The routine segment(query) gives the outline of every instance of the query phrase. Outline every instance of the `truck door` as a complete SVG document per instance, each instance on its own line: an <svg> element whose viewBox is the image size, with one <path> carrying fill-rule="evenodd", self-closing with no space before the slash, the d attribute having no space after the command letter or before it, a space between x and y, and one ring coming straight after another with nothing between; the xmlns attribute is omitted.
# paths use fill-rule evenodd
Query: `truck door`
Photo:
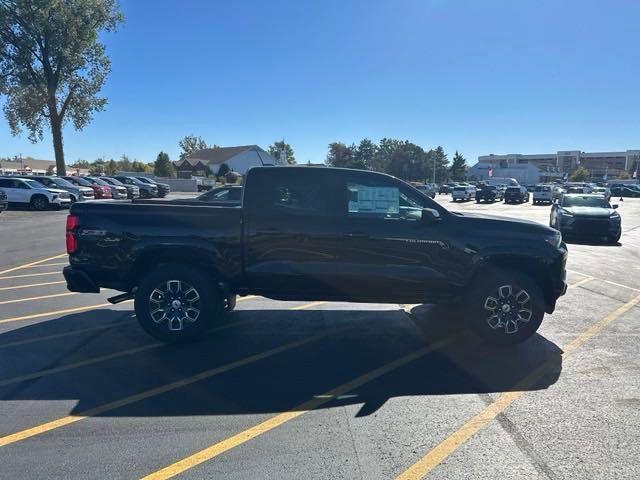
<svg viewBox="0 0 640 480"><path fill-rule="evenodd" d="M332 172L309 167L274 167L255 170L250 173L244 197L245 273L248 284L253 291L261 291L274 296L295 298L311 294L329 295L336 275L335 252L337 242L335 209L330 208L336 196Z"/></svg>
<svg viewBox="0 0 640 480"><path fill-rule="evenodd" d="M371 301L382 300L417 302L425 302L438 297L449 288L448 282L451 277L448 273L459 259L451 245L446 231L447 223L438 206L403 183L389 177L368 172L353 172L342 177L343 206L338 229L342 239L337 250L336 259L339 265L339 272L336 281L338 288L349 298ZM429 220L422 218L424 208L428 209Z"/></svg>

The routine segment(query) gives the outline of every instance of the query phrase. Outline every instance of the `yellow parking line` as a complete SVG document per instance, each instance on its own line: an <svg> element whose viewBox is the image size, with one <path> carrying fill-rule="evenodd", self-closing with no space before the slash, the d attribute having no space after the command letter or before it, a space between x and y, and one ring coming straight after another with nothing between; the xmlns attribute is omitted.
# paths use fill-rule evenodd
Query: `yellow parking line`
<svg viewBox="0 0 640 480"><path fill-rule="evenodd" d="M583 279L570 285L568 285L568 288L575 288L582 285L587 283L593 280L594 278L590 276L588 277Z"/></svg>
<svg viewBox="0 0 640 480"><path fill-rule="evenodd" d="M61 258L67 255L66 253L62 254L61 254L43 259L7 269L2 271L0 271L0 275L1 275L25 268L28 268L32 266L46 262L50 260Z"/></svg>
<svg viewBox="0 0 640 480"><path fill-rule="evenodd" d="M48 282L33 284L25 285L21 285L9 287L0 287L0 291L12 290L19 289L35 287L53 285L67 283L64 281L57 281L53 282Z"/></svg>
<svg viewBox="0 0 640 480"><path fill-rule="evenodd" d="M510 391L501 394L498 399L484 409L435 447L408 469L397 477L396 480L415 480L423 478L475 434L481 430L521 396L537 381L545 374L550 365L549 361L545 362L525 377ZM563 348L562 356L566 357L607 326L640 302L640 294L597 322L577 336L576 338Z"/></svg>
<svg viewBox="0 0 640 480"><path fill-rule="evenodd" d="M236 361L160 386L92 408L74 415L67 416L30 428L0 437L0 447L15 443L58 428L80 421L86 418L98 415L127 405L172 391L232 370L307 344L322 339L337 331L332 330L324 333L291 342L257 354L252 355Z"/></svg>
<svg viewBox="0 0 640 480"><path fill-rule="evenodd" d="M0 277L0 280L4 280L20 278L33 277L37 276L56 275L60 275L63 273L60 271L56 271L54 272L47 272L41 273L27 274L8 276Z"/></svg>
<svg viewBox="0 0 640 480"><path fill-rule="evenodd" d="M57 262L59 263L39 264L25 266L21 268L38 268L42 267L61 266L65 266L69 265L68 262Z"/></svg>
<svg viewBox="0 0 640 480"><path fill-rule="evenodd" d="M42 296L30 297L18 299L3 301L0 302L0 305L16 303L31 301L39 300L43 299L60 297L73 295L77 295L79 292L65 292L65 293L46 295Z"/></svg>
<svg viewBox="0 0 640 480"><path fill-rule="evenodd" d="M157 480L170 478L196 466L206 461L210 460L231 449L243 444L304 414L334 400L336 398L360 387L392 371L418 359L452 342L458 336L453 336L411 353L375 369L320 395L318 395L288 411L284 412L226 439L216 443L194 454L144 477L143 480Z"/></svg>
<svg viewBox="0 0 640 480"><path fill-rule="evenodd" d="M93 305L53 311L45 312L41 313L3 319L0 319L0 324L33 319L61 314L72 313L94 309L109 306L114 306L110 303L102 303ZM129 303L133 300L129 300L121 303Z"/></svg>

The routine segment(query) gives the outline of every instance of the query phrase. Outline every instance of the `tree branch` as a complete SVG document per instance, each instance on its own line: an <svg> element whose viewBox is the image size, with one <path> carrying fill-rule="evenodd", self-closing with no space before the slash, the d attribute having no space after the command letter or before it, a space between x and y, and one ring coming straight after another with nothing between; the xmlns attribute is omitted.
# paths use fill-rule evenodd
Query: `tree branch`
<svg viewBox="0 0 640 480"><path fill-rule="evenodd" d="M79 85L73 85L70 89L66 99L65 100L63 104L59 115L61 120L63 118L73 96L74 91L77 87Z"/></svg>

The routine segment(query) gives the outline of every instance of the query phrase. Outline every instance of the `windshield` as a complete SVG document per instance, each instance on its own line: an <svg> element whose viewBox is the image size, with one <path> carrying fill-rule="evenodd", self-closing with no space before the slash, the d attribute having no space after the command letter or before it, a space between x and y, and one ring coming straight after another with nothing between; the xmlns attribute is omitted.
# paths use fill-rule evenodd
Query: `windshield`
<svg viewBox="0 0 640 480"><path fill-rule="evenodd" d="M611 208L610 203L600 196L563 196L562 206L567 207L590 207Z"/></svg>
<svg viewBox="0 0 640 480"><path fill-rule="evenodd" d="M86 179L97 185L105 186L109 186L109 184L101 179L99 178L92 177Z"/></svg>
<svg viewBox="0 0 640 480"><path fill-rule="evenodd" d="M70 182L62 178L58 177L51 177L51 181L58 186L67 188L71 187L74 188L75 186Z"/></svg>
<svg viewBox="0 0 640 480"><path fill-rule="evenodd" d="M114 178L108 177L101 177L101 181L102 180L107 183L118 186L124 186L124 184L118 180Z"/></svg>
<svg viewBox="0 0 640 480"><path fill-rule="evenodd" d="M66 180L71 181L69 182L84 186L89 186L89 187L93 184L84 178L77 176L73 176L71 177L67 177Z"/></svg>
<svg viewBox="0 0 640 480"><path fill-rule="evenodd" d="M40 189L45 188L41 183L34 180L28 179L22 179L22 181L26 183L32 188Z"/></svg>
<svg viewBox="0 0 640 480"><path fill-rule="evenodd" d="M138 180L144 183L151 184L155 184L155 182L145 177L134 177Z"/></svg>

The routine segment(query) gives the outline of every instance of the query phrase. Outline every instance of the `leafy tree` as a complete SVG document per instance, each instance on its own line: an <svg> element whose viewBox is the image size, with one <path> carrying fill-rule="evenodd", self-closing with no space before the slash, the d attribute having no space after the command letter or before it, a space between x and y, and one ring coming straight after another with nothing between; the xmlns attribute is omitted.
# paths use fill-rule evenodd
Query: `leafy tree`
<svg viewBox="0 0 640 480"><path fill-rule="evenodd" d="M380 139L380 141L375 154L369 165L369 169L385 173L389 171L389 166L391 155L403 143L399 140L387 138Z"/></svg>
<svg viewBox="0 0 640 480"><path fill-rule="evenodd" d="M281 141L277 141L270 145L268 149L268 153L276 159L280 159L282 150L284 148L287 160L287 164L296 164L294 152L291 146L283 140Z"/></svg>
<svg viewBox="0 0 640 480"><path fill-rule="evenodd" d="M456 151L453 158L452 163L449 169L449 175L452 180L456 181L460 181L464 180L466 173L468 167L467 166L466 159L457 151Z"/></svg>
<svg viewBox="0 0 640 480"><path fill-rule="evenodd" d="M92 175L103 175L106 173L106 169L107 163L101 158L99 158L90 165L89 169L89 173Z"/></svg>
<svg viewBox="0 0 640 480"><path fill-rule="evenodd" d="M79 159L76 162L71 165L71 167L75 168L88 169L90 168L90 164L87 160Z"/></svg>
<svg viewBox="0 0 640 480"><path fill-rule="evenodd" d="M136 172L147 172L148 170L147 165L141 161L135 160L131 163L131 171Z"/></svg>
<svg viewBox="0 0 640 480"><path fill-rule="evenodd" d="M587 181L590 177L590 173L588 170L581 166L579 166L570 176L571 181L578 182L583 182Z"/></svg>
<svg viewBox="0 0 640 480"><path fill-rule="evenodd" d="M132 171L132 163L131 161L127 155L123 154L124 155L121 155L120 159L117 163L118 165L118 169L125 172Z"/></svg>
<svg viewBox="0 0 640 480"><path fill-rule="evenodd" d="M372 164L374 163L374 159L377 152L378 148L375 143L370 140L365 138L366 139L361 140L357 147L354 149L354 156L355 164L360 166L354 168L371 168Z"/></svg>
<svg viewBox="0 0 640 480"><path fill-rule="evenodd" d="M627 171L623 170L619 172L618 179L625 180L630 179L631 177L629 173Z"/></svg>
<svg viewBox="0 0 640 480"><path fill-rule="evenodd" d="M115 174L119 171L117 162L113 159L110 159L107 163L105 169L105 171L106 175L110 176Z"/></svg>
<svg viewBox="0 0 640 480"><path fill-rule="evenodd" d="M357 164L354 155L355 146L348 146L340 142L334 142L328 145L329 151L326 158L326 163L331 166L335 167L354 168L365 168Z"/></svg>
<svg viewBox="0 0 640 480"><path fill-rule="evenodd" d="M220 179L224 178L228 172L229 173L231 171L229 167L226 163L222 163L219 168L217 173L217 177Z"/></svg>
<svg viewBox="0 0 640 480"><path fill-rule="evenodd" d="M105 47L99 40L99 32L113 31L124 18L118 7L116 0L0 0L0 93L6 96L3 109L13 135L18 135L23 128L28 129L30 141L35 142L42 140L45 123L49 125L52 135L58 176L66 174L62 132L63 126L70 120L78 131L83 128L92 120L93 113L104 109L108 99L98 96L110 70L110 62L105 53Z"/></svg>
<svg viewBox="0 0 640 480"><path fill-rule="evenodd" d="M154 175L161 177L175 177L176 175L175 169L169 158L168 154L164 152L160 152L157 157L154 164Z"/></svg>
<svg viewBox="0 0 640 480"><path fill-rule="evenodd" d="M182 151L180 154L180 158L181 160L188 156L194 152L200 150L210 148L220 148L216 145L209 146L202 137L193 135L187 135L180 140L178 144Z"/></svg>

